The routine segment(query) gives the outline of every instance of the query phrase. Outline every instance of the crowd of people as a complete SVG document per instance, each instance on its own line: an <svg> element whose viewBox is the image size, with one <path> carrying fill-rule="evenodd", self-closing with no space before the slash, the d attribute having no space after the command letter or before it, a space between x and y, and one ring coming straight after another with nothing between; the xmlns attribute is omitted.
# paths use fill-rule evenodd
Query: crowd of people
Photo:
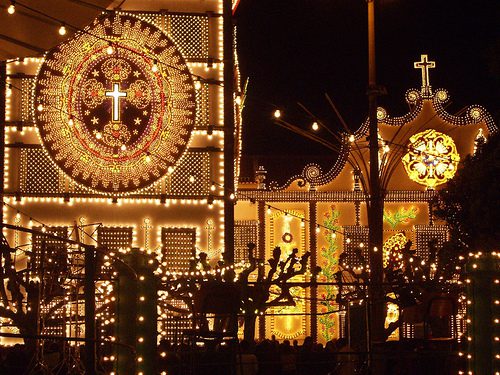
<svg viewBox="0 0 500 375"><path fill-rule="evenodd" d="M312 337L306 337L301 346L296 339L292 342L286 340L279 342L273 335L271 339L265 339L257 343L243 340L236 346L218 344L212 347L208 345L194 355L187 347L173 347L165 340L161 342L159 347L160 365L160 370L170 375L182 374L182 368L186 366L195 367L195 374L230 374L234 373L238 375L334 375L353 374L364 365L364 358L347 345L347 340L343 338L327 342L324 346L318 343L314 343ZM234 367L235 371L228 370Z"/></svg>

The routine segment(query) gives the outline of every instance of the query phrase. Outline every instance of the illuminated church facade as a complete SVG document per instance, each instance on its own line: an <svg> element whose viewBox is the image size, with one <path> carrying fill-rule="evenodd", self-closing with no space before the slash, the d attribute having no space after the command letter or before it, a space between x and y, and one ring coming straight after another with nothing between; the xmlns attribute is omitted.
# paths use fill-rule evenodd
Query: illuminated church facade
<svg viewBox="0 0 500 375"><path fill-rule="evenodd" d="M6 83L3 191L3 223L94 245L112 254L137 248L155 255L162 266L171 271L185 271L196 254L203 251L215 260L221 258L224 247L224 160L224 99L223 0L188 1L125 1L120 9L103 12L90 25L74 34L39 58L16 59L7 63L4 79ZM4 229L5 237L11 247L16 249L16 269L28 273L43 248L66 249L64 242L54 239L41 239L40 234L11 229ZM70 316L81 314L82 302L77 298L55 313ZM75 334L76 326L83 330L83 320L71 327L46 327L42 334ZM237 146L241 123L239 100L235 93L233 99ZM98 284L98 305L111 296ZM237 61L234 67L234 91L239 92ZM14 332L6 320L1 328L5 332ZM238 153L232 163L238 171ZM2 343L12 342L11 338L2 338ZM169 329L160 327L166 335Z"/></svg>
<svg viewBox="0 0 500 375"><path fill-rule="evenodd" d="M286 183L280 184L270 180L264 165L255 170L255 182L242 182L239 186L235 226L238 234L235 252L236 260L244 258L244 244L251 238L257 245L258 257L268 259L274 247L279 246L288 253L294 248L312 253L310 268L321 267L323 271L318 281L334 282L333 274L339 270L339 257L343 252L348 267L365 267L368 259L368 223L365 195L369 167L368 142L368 120L358 130L353 133L339 134L343 139L337 161L329 169L323 170L319 164L313 163L305 165L300 173L290 177ZM411 110L401 117L392 117L386 109L379 107L377 113L379 132L379 155L381 183L385 194L384 217L384 260L389 257L387 250L411 240L418 256L427 259L430 241L434 240L438 248L448 239L448 231L445 223L436 221L432 212L432 203L438 192L455 174L465 157L474 153L478 143L486 141L490 133L497 130L492 118L482 106L473 105L466 108L457 116L448 113L445 108L450 96L445 89L432 90L428 73L436 64L423 54L420 61L414 63L414 67L422 72L422 88L408 90L404 96ZM280 339L302 339L306 336L311 336L322 342L345 335L346 320L345 313L334 300L338 291L334 285L322 285L297 293L297 306L275 309L276 314L259 320L259 337L268 337L273 334ZM399 337L413 337L415 328L403 324ZM393 311L391 320L397 318L398 311ZM364 256L364 263L358 256L359 251ZM459 310L465 317L463 305Z"/></svg>
<svg viewBox="0 0 500 375"><path fill-rule="evenodd" d="M224 176L224 73L222 0L156 1L126 1L121 10L103 14L87 27L48 52L44 58L27 58L7 63L6 77L3 193L3 222L14 227L25 227L105 248L111 253L137 248L156 255L170 272L186 272L193 255L205 251L212 260L221 259L224 243L225 215L227 180L238 179L241 124L241 103L237 60L234 68L235 176ZM367 122L357 132L347 136L338 160L328 171L315 164L305 165L302 172L280 186L267 183L264 169L257 170L255 183L239 182L236 194L234 229L234 261L245 261L247 243L257 244L257 257L267 259L276 245L286 253L295 247L312 252L310 267L322 266L321 281L330 281L342 251L355 264L354 250L366 251L368 232L362 173L347 161L353 154L359 164L367 163ZM429 205L437 190L453 177L459 162L474 151L476 142L497 130L489 113L481 106L470 106L458 117L446 112L444 105L449 99L447 91L430 87L426 57L416 66L422 69L422 89L408 91L405 97L411 112L401 117L391 117L385 109L378 110L382 168L391 168L387 178L384 221L386 241L403 232L415 245L418 253L425 254L431 238L442 244L447 238L446 226L435 222ZM282 308L273 316L259 318L258 336L297 339L312 336L323 342L340 335L344 319L332 299L336 292L334 286L322 286L299 292L297 306ZM10 246L16 248L18 270L30 268L30 254L38 254L42 247L39 235L12 229L3 231ZM170 336L169 316L160 315L160 329L165 336ZM53 333L73 332L71 327L55 328ZM77 300L65 308L78 311ZM52 239L50 247L65 247ZM156 8L144 9L153 2Z"/></svg>

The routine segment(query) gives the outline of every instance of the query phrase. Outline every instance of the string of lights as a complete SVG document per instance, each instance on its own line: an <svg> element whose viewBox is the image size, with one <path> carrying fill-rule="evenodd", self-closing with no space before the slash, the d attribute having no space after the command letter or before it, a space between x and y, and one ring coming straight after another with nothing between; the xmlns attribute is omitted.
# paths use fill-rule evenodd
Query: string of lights
<svg viewBox="0 0 500 375"><path fill-rule="evenodd" d="M115 52L114 48L121 48L125 49L129 52L137 54L144 58L151 58L144 53L133 50L122 44L114 40L109 40L99 35L94 34L83 28L83 29L69 23L64 20L54 17L49 14L37 9L31 7L19 1L11 2L11 4L7 10L9 14L14 15L16 5L24 8L28 10L60 24L58 31L59 35L64 36L67 32L67 28L69 28L75 32L87 34L97 39L108 43L107 53L111 55ZM191 72L192 76L198 78L195 82L195 88L199 89L201 87L201 83L205 83L214 84L223 87L224 85L222 81L220 81L204 77ZM158 66L164 66L175 70L182 71L182 70L175 66L153 58L153 63L151 68L153 72L158 72ZM112 10L106 10L105 13L115 13L118 11ZM12 60L7 60L8 63L19 61L17 58Z"/></svg>

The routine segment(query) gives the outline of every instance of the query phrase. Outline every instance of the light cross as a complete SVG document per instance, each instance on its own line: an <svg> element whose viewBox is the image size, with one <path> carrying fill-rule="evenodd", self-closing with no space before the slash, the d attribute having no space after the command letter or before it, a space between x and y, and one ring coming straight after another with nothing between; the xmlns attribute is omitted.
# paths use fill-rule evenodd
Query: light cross
<svg viewBox="0 0 500 375"><path fill-rule="evenodd" d="M113 86L113 91L106 91L105 94L108 97L112 97L113 101L112 102L112 121L116 122L119 121L120 117L120 104L119 106L120 100L119 102L120 97L126 97L128 93L124 92L121 92L119 83L114 83Z"/></svg>
<svg viewBox="0 0 500 375"><path fill-rule="evenodd" d="M428 56L426 55L421 55L421 61L417 62L414 62L414 68L419 69L421 69L422 79L422 92L425 94L431 94L430 85L429 72L429 68L435 68L435 62L433 61L428 61Z"/></svg>

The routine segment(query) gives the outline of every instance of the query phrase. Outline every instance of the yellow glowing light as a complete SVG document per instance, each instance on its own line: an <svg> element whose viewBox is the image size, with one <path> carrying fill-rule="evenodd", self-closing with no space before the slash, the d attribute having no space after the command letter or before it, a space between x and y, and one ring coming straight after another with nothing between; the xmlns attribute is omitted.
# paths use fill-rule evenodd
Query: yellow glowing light
<svg viewBox="0 0 500 375"><path fill-rule="evenodd" d="M64 35L68 32L67 31L65 25L61 25L58 31L59 35L63 36Z"/></svg>
<svg viewBox="0 0 500 375"><path fill-rule="evenodd" d="M414 135L409 140L408 151L402 158L404 167L410 179L433 190L438 185L445 183L452 178L455 174L460 160L460 156L457 151L456 146L452 138L442 133L436 131L431 128L425 131Z"/></svg>
<svg viewBox="0 0 500 375"><path fill-rule="evenodd" d="M280 118L281 116L282 115L280 110L275 110L274 113L274 117L276 118Z"/></svg>
<svg viewBox="0 0 500 375"><path fill-rule="evenodd" d="M406 237L403 233L397 233L389 238L383 245L383 264L385 268L389 265L391 258L395 264L393 265L397 268L400 264L400 260L402 257L401 251L409 240Z"/></svg>
<svg viewBox="0 0 500 375"><path fill-rule="evenodd" d="M15 13L16 9L15 10L15 5L13 4L11 4L7 9L8 14L12 14L11 15Z"/></svg>
<svg viewBox="0 0 500 375"><path fill-rule="evenodd" d="M35 119L43 146L58 166L69 176L79 183L94 190L106 192L130 192L149 186L164 176L177 162L186 150L194 127L196 108L194 84L186 62L172 40L158 29L130 15L118 14L103 14L96 22L87 27L86 32L78 34L48 52L39 70L35 88L35 97L42 103L52 103L40 113L35 113ZM158 156L152 164L145 159L145 153ZM154 51L154 56L146 56L134 51ZM106 117L106 107L112 106L112 119ZM63 116L70 118L65 126ZM119 44L122 48L112 48Z"/></svg>
<svg viewBox="0 0 500 375"><path fill-rule="evenodd" d="M319 130L319 126L317 122L313 122L311 126L311 127L313 131L317 131Z"/></svg>
<svg viewBox="0 0 500 375"><path fill-rule="evenodd" d="M154 73L158 72L158 66L156 61L154 61L152 66L151 68L152 72L156 72Z"/></svg>

